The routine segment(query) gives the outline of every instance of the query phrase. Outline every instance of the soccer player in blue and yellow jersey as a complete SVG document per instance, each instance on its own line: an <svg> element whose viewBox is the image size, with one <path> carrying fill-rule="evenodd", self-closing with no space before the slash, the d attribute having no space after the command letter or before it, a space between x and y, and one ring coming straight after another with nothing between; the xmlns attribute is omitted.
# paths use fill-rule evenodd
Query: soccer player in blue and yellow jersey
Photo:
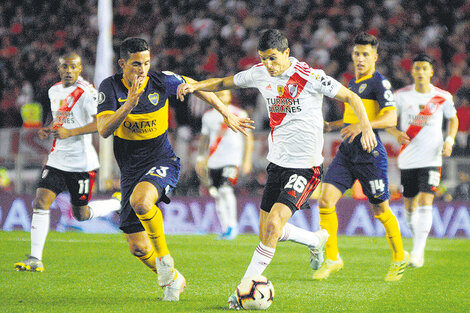
<svg viewBox="0 0 470 313"><path fill-rule="evenodd" d="M408 253L404 251L399 226L396 218L389 208L389 190L387 172L388 163L386 151L378 135L378 130L397 125L397 117L395 103L390 83L383 75L376 71L375 66L378 56L377 52L378 40L370 34L362 33L355 38L352 56L356 76L348 84L349 89L357 93L362 100L366 109L368 117L376 135L378 144L372 152L365 151L360 144L361 133L357 118L350 106L346 103L342 123L335 123L344 127L341 131L342 142L337 153L329 167L324 179L321 196L319 202L320 222L321 228L326 229L330 236L325 246L326 250L326 258L323 264L313 275L313 279L325 279L331 274L341 269L345 265L338 252L337 239L338 221L336 211L336 204L346 190L351 188L356 178L361 184L364 192L371 204L375 217L384 225L386 236L392 251L392 262L389 270L385 278L386 281L395 281L401 278L409 259Z"/></svg>
<svg viewBox="0 0 470 313"><path fill-rule="evenodd" d="M122 211L120 217L120 228L125 234L131 252L153 271L158 274L159 285L164 289L163 301L178 301L186 282L184 277L174 267L174 263L167 246L163 226L162 213L157 206L160 201L169 203L168 194L177 185L180 169L179 160L174 153L168 139L168 97L175 94L179 84L186 82L196 82L189 78L180 76L170 72L160 72L150 71L150 50L146 41L139 38L128 38L121 43L119 64L123 72L104 79L99 88L97 121L99 134L105 138L114 133L114 153L121 172ZM212 93L199 92L197 95L208 102L224 116L224 121L230 129L246 134L245 128L253 128L251 119L237 117Z"/></svg>

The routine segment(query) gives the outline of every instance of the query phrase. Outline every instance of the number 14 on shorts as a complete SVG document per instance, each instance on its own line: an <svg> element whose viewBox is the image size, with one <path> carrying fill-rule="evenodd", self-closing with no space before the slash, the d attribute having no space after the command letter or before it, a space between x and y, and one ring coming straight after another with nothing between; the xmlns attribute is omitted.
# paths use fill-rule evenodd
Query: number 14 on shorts
<svg viewBox="0 0 470 313"><path fill-rule="evenodd" d="M379 180L375 180L369 181L369 182L371 189L372 194L383 193L385 188L385 185L382 179L377 179Z"/></svg>

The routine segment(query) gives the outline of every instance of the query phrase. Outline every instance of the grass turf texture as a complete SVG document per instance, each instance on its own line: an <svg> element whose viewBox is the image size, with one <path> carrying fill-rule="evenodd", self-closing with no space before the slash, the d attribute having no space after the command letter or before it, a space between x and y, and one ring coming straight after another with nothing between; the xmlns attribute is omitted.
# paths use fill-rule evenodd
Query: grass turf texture
<svg viewBox="0 0 470 313"><path fill-rule="evenodd" d="M129 253L123 234L115 235L50 232L44 254L45 273L15 272L13 264L29 252L29 232L0 232L1 270L0 279L0 312L213 312L228 311L226 301L242 276L258 242L256 235L241 235L234 241L218 241L215 235L193 236L179 235L167 236L167 240L176 265L187 279L187 286L178 303L168 303L157 300L162 294L155 275ZM419 269L407 269L401 281L389 284L383 280L390 262L390 253L385 238L355 237L339 237L339 243L345 265L344 269L324 281L312 281L307 248L290 242L279 244L274 259L264 274L274 283L275 299L268 312L470 312L470 269L469 265L470 249L470 239L429 239L424 267ZM410 249L412 240L405 238L405 248Z"/></svg>

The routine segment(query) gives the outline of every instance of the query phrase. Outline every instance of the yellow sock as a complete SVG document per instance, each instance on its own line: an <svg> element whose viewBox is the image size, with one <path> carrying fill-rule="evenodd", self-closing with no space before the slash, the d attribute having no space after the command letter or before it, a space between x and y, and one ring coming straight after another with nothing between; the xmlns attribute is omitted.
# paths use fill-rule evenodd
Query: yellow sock
<svg viewBox="0 0 470 313"><path fill-rule="evenodd" d="M157 274L156 261L156 254L154 249L152 247L152 250L147 254L143 256L137 257L138 259L148 267L155 273Z"/></svg>
<svg viewBox="0 0 470 313"><path fill-rule="evenodd" d="M169 253L163 228L163 217L160 209L155 205L154 205L149 212L142 215L136 214L140 220L154 248L156 253L156 257L161 257L167 255Z"/></svg>
<svg viewBox="0 0 470 313"><path fill-rule="evenodd" d="M400 231L398 222L396 218L389 208L383 213L375 216L384 226L386 233L386 237L392 251L392 257L393 261L402 261L404 258L404 253L402 239Z"/></svg>
<svg viewBox="0 0 470 313"><path fill-rule="evenodd" d="M319 208L320 218L320 225L322 229L326 229L328 231L329 235L328 241L325 243L326 258L332 260L337 260L338 252L339 254L337 242L338 220L336 212L334 207L330 208Z"/></svg>

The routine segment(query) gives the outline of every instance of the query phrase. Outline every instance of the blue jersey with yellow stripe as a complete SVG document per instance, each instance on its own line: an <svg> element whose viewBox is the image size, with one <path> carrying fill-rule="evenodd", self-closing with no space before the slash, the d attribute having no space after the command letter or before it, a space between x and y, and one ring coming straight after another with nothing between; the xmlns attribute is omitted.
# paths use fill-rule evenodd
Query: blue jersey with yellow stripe
<svg viewBox="0 0 470 313"><path fill-rule="evenodd" d="M114 132L114 151L115 157L122 173L128 173L151 166L156 160L168 159L176 157L169 142L167 133L168 127L168 97L176 94L177 86L186 81L180 76L170 72L159 72L149 71L142 87L144 91L140 97L138 104L127 116L124 121ZM113 114L127 101L128 92L130 88L123 79L122 73L107 78L100 84L99 93L98 116Z"/></svg>
<svg viewBox="0 0 470 313"><path fill-rule="evenodd" d="M357 94L361 98L367 113L369 120L373 120L386 110L395 109L395 102L390 82L381 74L376 71L372 75L368 75L357 80L352 78L348 83L348 88ZM345 103L345 109L343 117L343 122L346 124L358 123L359 121L352 108L348 103Z"/></svg>

